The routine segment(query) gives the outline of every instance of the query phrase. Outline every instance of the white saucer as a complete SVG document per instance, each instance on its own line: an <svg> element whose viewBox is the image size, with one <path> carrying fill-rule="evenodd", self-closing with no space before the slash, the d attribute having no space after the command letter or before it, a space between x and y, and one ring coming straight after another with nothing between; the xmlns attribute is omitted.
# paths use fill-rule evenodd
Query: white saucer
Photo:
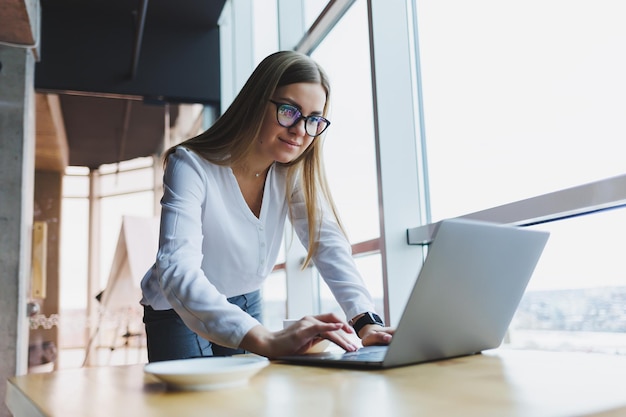
<svg viewBox="0 0 626 417"><path fill-rule="evenodd" d="M172 388L182 390L211 390L241 386L247 384L251 376L255 374L269 364L269 360L263 357L251 355L228 357L212 357L165 361L149 363L144 366L144 371L158 378Z"/></svg>

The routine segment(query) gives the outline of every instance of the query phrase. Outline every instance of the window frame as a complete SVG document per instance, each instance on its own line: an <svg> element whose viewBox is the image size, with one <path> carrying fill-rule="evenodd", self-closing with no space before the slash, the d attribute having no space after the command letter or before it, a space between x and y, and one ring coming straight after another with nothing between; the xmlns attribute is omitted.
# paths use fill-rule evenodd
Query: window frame
<svg viewBox="0 0 626 417"><path fill-rule="evenodd" d="M304 26L304 2L295 0L277 0L280 49L291 49L310 54L356 1L367 1L375 125L381 232L380 238L353 244L353 255L360 256L371 253L382 253L385 314L388 324L395 326L406 303L406 298L424 259L423 244L429 242L438 223L430 223L428 172L421 95L420 58L415 9L417 1L391 2L380 2L369 0L330 0L309 29ZM626 206L626 174L526 199L460 216L470 218L525 226ZM304 306L305 314L317 314L315 297L318 292L314 283L311 270L300 271L298 267L302 253L296 251L287 254L286 262L278 265L276 269L287 269L287 286L298 291L288 291L288 305ZM288 315L301 316L303 309L287 308Z"/></svg>

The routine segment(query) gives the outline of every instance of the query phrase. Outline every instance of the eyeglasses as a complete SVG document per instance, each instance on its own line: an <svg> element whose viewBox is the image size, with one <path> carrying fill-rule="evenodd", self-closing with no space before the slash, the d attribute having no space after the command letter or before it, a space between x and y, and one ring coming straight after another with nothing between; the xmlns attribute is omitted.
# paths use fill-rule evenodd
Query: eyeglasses
<svg viewBox="0 0 626 417"><path fill-rule="evenodd" d="M295 126L300 120L305 119L305 130L308 136L315 137L321 135L326 130L330 124L330 121L323 117L315 115L303 116L301 112L297 107L290 104L277 102L273 100L268 100L277 106L277 112L276 114L278 123L282 126L288 128Z"/></svg>

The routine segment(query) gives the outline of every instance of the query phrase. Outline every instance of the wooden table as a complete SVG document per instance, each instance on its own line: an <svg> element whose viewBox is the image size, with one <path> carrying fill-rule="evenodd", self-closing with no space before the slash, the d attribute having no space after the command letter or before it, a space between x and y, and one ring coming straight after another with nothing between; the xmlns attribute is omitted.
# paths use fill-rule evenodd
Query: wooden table
<svg viewBox="0 0 626 417"><path fill-rule="evenodd" d="M343 417L452 416L474 417L535 416L626 416L626 357L610 355L522 351L498 349L480 355L387 370L369 371L306 367L273 363L254 376L247 386L214 391L188 392L167 391L166 386L151 376L144 374L142 365L76 369L14 377L8 380L6 402L14 416L114 417L127 416L137 417L252 416L339 416Z"/></svg>

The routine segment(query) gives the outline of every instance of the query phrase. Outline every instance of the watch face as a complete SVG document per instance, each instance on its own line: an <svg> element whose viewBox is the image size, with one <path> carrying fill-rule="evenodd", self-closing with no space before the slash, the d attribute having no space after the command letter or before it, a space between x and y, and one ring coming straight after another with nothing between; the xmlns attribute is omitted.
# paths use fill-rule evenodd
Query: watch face
<svg viewBox="0 0 626 417"><path fill-rule="evenodd" d="M383 323L381 317L374 313L367 313L366 315L368 324L378 324L382 325Z"/></svg>
<svg viewBox="0 0 626 417"><path fill-rule="evenodd" d="M384 326L382 319L375 313L367 312L354 323L353 327L357 335L361 329L366 325L371 324L375 324L379 325Z"/></svg>
<svg viewBox="0 0 626 417"><path fill-rule="evenodd" d="M382 319L377 314L373 314L373 316L377 323L382 325L383 323Z"/></svg>

